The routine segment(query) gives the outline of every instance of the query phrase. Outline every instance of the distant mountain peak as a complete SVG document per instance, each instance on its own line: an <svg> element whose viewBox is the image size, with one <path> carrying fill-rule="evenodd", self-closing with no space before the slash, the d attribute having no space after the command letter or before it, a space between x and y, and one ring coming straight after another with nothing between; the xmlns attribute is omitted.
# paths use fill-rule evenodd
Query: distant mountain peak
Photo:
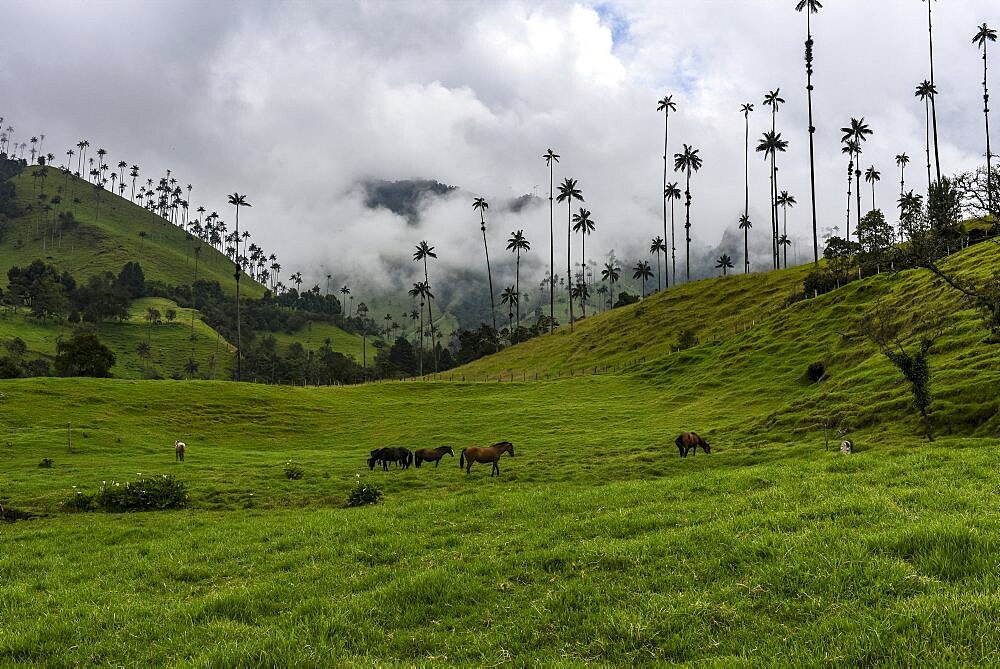
<svg viewBox="0 0 1000 669"><path fill-rule="evenodd" d="M436 197L445 195L458 188L432 179L413 179L392 181L371 179L361 182L365 192L365 206L374 209L383 208L405 218L410 225L414 225L418 222L420 199L430 196Z"/></svg>

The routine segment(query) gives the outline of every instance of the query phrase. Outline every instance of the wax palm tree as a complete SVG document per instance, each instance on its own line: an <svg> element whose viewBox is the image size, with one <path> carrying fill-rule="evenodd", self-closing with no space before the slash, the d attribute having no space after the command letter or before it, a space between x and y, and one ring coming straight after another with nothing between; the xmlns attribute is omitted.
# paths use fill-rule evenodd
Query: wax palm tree
<svg viewBox="0 0 1000 669"><path fill-rule="evenodd" d="M346 285L344 285L340 290L340 294L344 295L344 299L348 299L347 298L351 293L351 289ZM350 317L350 313L349 312L348 317Z"/></svg>
<svg viewBox="0 0 1000 669"><path fill-rule="evenodd" d="M501 294L501 304L508 306L508 330L511 334L510 343L513 343L513 321L514 315L513 310L518 306L518 294L515 286L506 286Z"/></svg>
<svg viewBox="0 0 1000 669"><path fill-rule="evenodd" d="M690 182L691 174L701 169L703 162L698 154L699 150L685 144L683 152L675 154L674 171L682 170L686 173L685 205L686 209L685 218L686 244L686 281L690 281L690 230L691 226L690 219L690 207L691 203Z"/></svg>
<svg viewBox="0 0 1000 669"><path fill-rule="evenodd" d="M776 153L785 152L789 142L782 139L780 133L769 131L764 133L755 151L764 153L765 160L770 159L771 164L772 186L776 186ZM772 250L773 268L777 269L779 265L778 248L777 244L778 232L776 211L777 203L777 196L774 192L771 203L772 211Z"/></svg>
<svg viewBox="0 0 1000 669"><path fill-rule="evenodd" d="M543 156L550 171L550 188L549 193L550 215L550 276L555 276L554 267L554 208L553 195L554 163L558 163L560 156L554 152L550 147ZM550 312L549 331L552 332L555 323L554 314L554 281L549 281L550 295Z"/></svg>
<svg viewBox="0 0 1000 669"><path fill-rule="evenodd" d="M132 201L135 202L135 194L136 180L139 175L140 167L139 169L138 165L133 164L130 169L130 176L132 179Z"/></svg>
<svg viewBox="0 0 1000 669"><path fill-rule="evenodd" d="M983 50L983 64L984 110L986 133L987 198L987 210L996 217L992 199L993 193L992 189L991 152L990 146L988 96L987 73L987 46L989 42L995 42L998 34L984 22L973 37L971 41Z"/></svg>
<svg viewBox="0 0 1000 669"><path fill-rule="evenodd" d="M879 171L874 168L874 166L870 166L865 173L865 178L866 182L871 184L873 200L873 205L872 210L876 210L875 189L875 184L880 181L881 175Z"/></svg>
<svg viewBox="0 0 1000 669"><path fill-rule="evenodd" d="M31 146L30 151L30 164L35 164L35 156L37 152L36 145L38 141L38 136L32 136L29 141Z"/></svg>
<svg viewBox="0 0 1000 669"><path fill-rule="evenodd" d="M934 145L936 176L937 182L941 181L941 173L939 152L937 122L936 117L936 88L930 98ZM929 82L932 89L935 87L934 78L933 39L932 24L932 17L931 0L927 0L928 8L929 61L930 65L930 78Z"/></svg>
<svg viewBox="0 0 1000 669"><path fill-rule="evenodd" d="M234 276L236 284L235 288L236 298L237 334L237 381L240 381L242 377L242 357L241 334L240 309L240 276L242 272L237 258L235 262ZM239 211L241 207L251 207L252 205L246 200L246 196L235 192L228 196L228 203L236 208L236 234L238 239L239 229Z"/></svg>
<svg viewBox="0 0 1000 669"><path fill-rule="evenodd" d="M782 190L777 199L777 204L783 208L783 219L782 234L787 240L787 209L791 207L792 209L797 203L796 198L785 190ZM787 268L787 253L786 255L784 267ZM780 241L781 237L779 237L779 248L781 244Z"/></svg>
<svg viewBox="0 0 1000 669"><path fill-rule="evenodd" d="M807 78L808 122L810 161L810 180L812 215L812 222L814 249L814 264L818 264L818 241L815 178L814 153L814 140L815 128L813 124L812 103L812 95L813 87L812 83L813 41L811 34L811 14L817 13L822 7L822 3L817 0L799 0L795 6L796 11L805 11L807 19L807 38L805 44L805 59Z"/></svg>
<svg viewBox="0 0 1000 669"><path fill-rule="evenodd" d="M571 227L572 215L571 210L573 200L584 201L581 190L577 186L577 179L565 178L559 188L559 194L555 200L560 203L566 202L568 207L567 212L567 273L566 277L567 285L572 286L571 243ZM573 314L573 300L569 299L569 319L572 332L574 319Z"/></svg>
<svg viewBox="0 0 1000 669"><path fill-rule="evenodd" d="M772 244L774 260L774 268L778 269L778 250L776 241L778 236L777 198L778 192L776 157L775 152L772 151L770 182L771 191L769 195L772 227ZM780 88L767 93L764 97L763 104L771 107L772 117L772 126L771 131L772 135L780 137L780 133L776 133L776 114L779 108L785 101L780 95Z"/></svg>
<svg viewBox="0 0 1000 669"><path fill-rule="evenodd" d="M434 251L434 247L429 246L427 242L423 240L416 247L413 257L413 261L422 261L424 266L425 278L424 284L430 289L428 269L428 258L438 258ZM434 352L435 372L437 371L437 359L435 342L432 332L431 341L432 352ZM427 299L428 322L433 324L433 319L430 299Z"/></svg>
<svg viewBox="0 0 1000 669"><path fill-rule="evenodd" d="M848 187L847 192L846 227L846 231L845 235L846 239L850 240L850 218L852 189L854 174L854 158L855 152L860 150L859 143L854 140L848 140L843 142L842 153L847 154L849 158L847 173L847 183Z"/></svg>
<svg viewBox="0 0 1000 669"><path fill-rule="evenodd" d="M905 152L895 156L895 161L897 165L901 170L900 195L902 195L905 189L905 177L904 172L906 166L910 160L909 156Z"/></svg>
<svg viewBox="0 0 1000 669"><path fill-rule="evenodd" d="M621 268L612 262L610 263L605 263L602 272L602 280L607 281L610 286L610 299L613 307L614 301L614 284L619 281Z"/></svg>
<svg viewBox="0 0 1000 669"><path fill-rule="evenodd" d="M854 141L855 161L854 175L855 179L856 196L857 210L856 214L858 223L860 223L861 196L860 189L860 179L862 173L860 167L860 155L863 143L867 140L867 136L873 132L864 121L864 116L859 119L852 118L849 126L841 128L842 135L842 141Z"/></svg>
<svg viewBox="0 0 1000 669"><path fill-rule="evenodd" d="M506 249L516 254L516 267L515 290L520 295L519 286L519 261L521 253L530 251L530 243L525 237L522 229L515 232L511 232L511 236L507 241ZM517 326L520 327L520 309L518 300L517 305Z"/></svg>
<svg viewBox="0 0 1000 669"><path fill-rule="evenodd" d="M677 182L671 182L665 187L664 196L671 202L671 241L670 246L671 264L671 268L667 278L667 287L669 287L669 277L673 275L674 284L677 285L676 262L675 214L674 203L681 198L681 193Z"/></svg>
<svg viewBox="0 0 1000 669"><path fill-rule="evenodd" d="M926 163L928 183L928 190L932 182L931 169L930 138L930 102L936 94L936 89L929 80L925 80L916 86L915 96L925 103L925 113L926 157L927 163Z"/></svg>
<svg viewBox="0 0 1000 669"><path fill-rule="evenodd" d="M604 285L601 285L594 291L601 296L601 306L606 309L608 305L606 299L605 301L604 296L608 294L608 287Z"/></svg>
<svg viewBox="0 0 1000 669"><path fill-rule="evenodd" d="M779 238L778 242L779 248L783 249L782 250L783 260L783 268L787 270L787 249L792 243L791 239L789 238L787 234L782 234Z"/></svg>
<svg viewBox="0 0 1000 669"><path fill-rule="evenodd" d="M581 234L582 245L581 250L582 263L584 276L584 282L586 282L585 270L586 266L585 244L586 236L592 233L595 228L595 223L590 217L590 211L581 206L578 213L573 215L573 231ZM582 315L586 318L585 307L585 301Z"/></svg>
<svg viewBox="0 0 1000 669"><path fill-rule="evenodd" d="M716 268L721 268L723 271L723 275L726 276L727 270L734 267L731 257L727 254L722 254L717 260Z"/></svg>
<svg viewBox="0 0 1000 669"><path fill-rule="evenodd" d="M571 300L579 300L583 312L583 316L585 319L585 307L590 295L589 287L582 273L581 276L573 285L570 290L570 296Z"/></svg>
<svg viewBox="0 0 1000 669"><path fill-rule="evenodd" d="M494 290L493 292L491 269L489 260L484 213L489 206L483 197L474 198L473 209L479 211L481 215L481 227L486 255L486 262L487 266L491 305L491 315L494 332L496 332L495 303Z"/></svg>
<svg viewBox="0 0 1000 669"><path fill-rule="evenodd" d="M749 216L748 212L749 198L749 125L748 118L755 106L751 103L746 103L742 105L740 112L744 114L745 120L745 202L744 213L740 220L741 222L741 228L748 232L749 226ZM749 273L748 246L747 232L745 235L745 273ZM742 227L742 222L746 220L748 224L746 228Z"/></svg>
<svg viewBox="0 0 1000 669"><path fill-rule="evenodd" d="M745 274L749 274L750 265L748 253L748 231L752 228L752 224L748 215L745 214L739 218L739 229L744 230L745 251L744 255L745 261Z"/></svg>
<svg viewBox="0 0 1000 669"><path fill-rule="evenodd" d="M658 236L652 239L649 251L650 253L655 255L657 260L657 279L658 291L661 287L660 253L666 254L666 249L664 241L662 237Z"/></svg>
<svg viewBox="0 0 1000 669"><path fill-rule="evenodd" d="M646 280L651 279L653 274L651 267L648 261L643 260L636 263L636 264L633 268L633 278L641 280L642 290L642 296L645 297L645 284Z"/></svg>
<svg viewBox="0 0 1000 669"><path fill-rule="evenodd" d="M407 293L413 298L419 298L420 302L419 321L420 319L419 342L419 360L418 367L419 375L423 376L423 352L424 348L423 341L424 334L423 317L423 312L427 291L427 284L424 282L416 282L413 286Z"/></svg>
<svg viewBox="0 0 1000 669"><path fill-rule="evenodd" d="M676 104L672 100L672 95L665 95L662 99L658 101L657 112L663 111L665 115L665 125L664 144L663 159L664 163L663 178L663 185L664 193L662 205L663 217L663 239L667 239L667 197L666 193L668 182L668 141L669 119L669 113L677 109Z"/></svg>

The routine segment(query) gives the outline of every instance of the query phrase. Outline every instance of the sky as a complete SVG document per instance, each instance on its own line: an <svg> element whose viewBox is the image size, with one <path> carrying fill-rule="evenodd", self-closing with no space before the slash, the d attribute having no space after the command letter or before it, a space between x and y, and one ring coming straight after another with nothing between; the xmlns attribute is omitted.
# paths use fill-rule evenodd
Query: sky
<svg viewBox="0 0 1000 669"><path fill-rule="evenodd" d="M553 179L576 178L597 228L585 243L588 259L603 262L612 251L623 265L649 259L650 239L662 233L663 117L656 102L669 93L678 107L669 120L669 154L691 145L699 149L704 165L691 179L692 274L712 274L712 260L725 251L742 267L742 233L735 228L744 206L744 119L739 107L751 101L750 210L754 269L764 269L769 246L768 171L754 144L772 122L762 96L779 87L783 99L775 124L790 147L779 159L779 186L798 200L787 216L791 262L811 257L808 139L804 63L805 15L794 11L794 0L691 0L580 2L279 2L6 0L1 11L6 43L0 63L0 112L18 140L42 134L58 165L81 138L108 150L109 165L124 160L156 179L169 168L182 184L192 183L191 204L234 218L225 196L239 191L253 206L239 216L257 244L280 257L283 278L301 270L308 284L326 280L390 291L419 278L412 247L424 239L437 249L436 271L484 267L483 238L471 198L483 196L494 205L487 214L487 236L497 289L512 278L514 256L503 249L512 231L522 228L533 248L522 261L522 272L537 281L548 266L549 174L541 155L550 147L561 155ZM900 188L895 155L908 153L907 188L926 189L924 108L913 89L929 75L926 4L917 0L828 0L813 20L818 228L844 233L847 159L841 154L840 128L862 115L873 131L860 160L882 172L876 193L878 207L891 211ZM985 162L981 51L970 41L980 23L1000 24L1000 4L993 0L934 2L935 76L942 171L949 175ZM364 180L435 179L460 188L448 197L425 201L418 224L364 205ZM555 256L565 274L567 208L557 204ZM544 199L516 214L501 204L525 193ZM677 204L678 269L683 273L683 202ZM862 182L864 212L871 206L871 188ZM573 235L574 262L580 262L580 238ZM668 180L684 183L671 168Z"/></svg>

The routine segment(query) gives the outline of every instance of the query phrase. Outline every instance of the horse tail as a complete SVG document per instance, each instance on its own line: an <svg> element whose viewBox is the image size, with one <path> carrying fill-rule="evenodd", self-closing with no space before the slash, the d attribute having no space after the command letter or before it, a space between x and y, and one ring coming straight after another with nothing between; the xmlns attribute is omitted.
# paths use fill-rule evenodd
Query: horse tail
<svg viewBox="0 0 1000 669"><path fill-rule="evenodd" d="M460 468L463 468L465 464L465 449L464 447L461 451L460 458Z"/></svg>

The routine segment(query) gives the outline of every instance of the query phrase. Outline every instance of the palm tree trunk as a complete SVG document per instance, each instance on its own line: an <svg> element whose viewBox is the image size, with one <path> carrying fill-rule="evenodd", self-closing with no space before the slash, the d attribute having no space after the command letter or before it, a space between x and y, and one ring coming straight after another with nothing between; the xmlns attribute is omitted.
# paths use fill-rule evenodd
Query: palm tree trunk
<svg viewBox="0 0 1000 669"><path fill-rule="evenodd" d="M872 187L873 205L872 209L873 211L876 209L875 188L875 182L873 179L872 183Z"/></svg>
<svg viewBox="0 0 1000 669"><path fill-rule="evenodd" d="M567 290L569 294L569 318L572 333L574 320L573 311L572 286L571 257L571 209L572 197L567 198L568 209L567 210Z"/></svg>
<svg viewBox="0 0 1000 669"><path fill-rule="evenodd" d="M686 202L686 217L685 221L686 241L686 282L690 282L690 221L690 206L691 202L690 183L691 170L689 166L686 172L686 188L685 192Z"/></svg>
<svg viewBox="0 0 1000 669"><path fill-rule="evenodd" d="M517 294L517 301L516 305L517 315L517 327L520 328L520 297L521 295L519 289L519 262L520 248L518 247L516 254L516 267L515 290Z"/></svg>
<svg viewBox="0 0 1000 669"><path fill-rule="evenodd" d="M749 274L749 266L750 266L748 258L748 234L749 228L744 228L745 238L745 274Z"/></svg>
<svg viewBox="0 0 1000 669"><path fill-rule="evenodd" d="M435 368L436 373L438 370L438 364L434 333L432 310L431 309L432 298L428 296L427 301L428 319L431 327L430 332L431 345ZM425 272L425 284L429 290L429 282L427 262L427 256L425 255L423 259Z"/></svg>
<svg viewBox="0 0 1000 669"><path fill-rule="evenodd" d="M861 176L860 165L860 153L856 154L855 178L857 211L856 212L856 233L860 226L860 221L861 217L860 212L861 204L860 181Z"/></svg>
<svg viewBox="0 0 1000 669"><path fill-rule="evenodd" d="M936 173L937 181L940 182L941 178L941 173L939 153L938 134L937 127L935 94L931 94L931 103L934 146ZM933 89L934 86L933 47L933 40L931 14L931 0L928 0L928 21L929 43L930 75L930 82Z"/></svg>
<svg viewBox="0 0 1000 669"><path fill-rule="evenodd" d="M554 280L555 276L554 269L554 222L553 181L553 168L551 160L550 162L550 192L549 196L550 210L550 282L550 315L549 332L553 332L554 326Z"/></svg>
<svg viewBox="0 0 1000 669"><path fill-rule="evenodd" d="M814 248L814 265L818 265L818 235L816 205L816 198L814 152L814 140L815 128L813 124L812 101L813 86L811 82L812 72L812 51L813 41L811 35L810 9L806 6L807 26L807 57L806 62L807 82L809 149L810 161L810 179L812 224Z"/></svg>
<svg viewBox="0 0 1000 669"><path fill-rule="evenodd" d="M993 208L992 191L991 153L990 144L989 121L987 74L987 46L988 40L983 39L983 52L984 74L983 84L984 88L984 108L986 139L987 192L987 208L989 213L996 216Z"/></svg>
<svg viewBox="0 0 1000 669"><path fill-rule="evenodd" d="M661 278L660 254L659 250L656 251L657 265L658 292L662 289Z"/></svg>
<svg viewBox="0 0 1000 669"><path fill-rule="evenodd" d="M491 268L488 253L488 248L485 227L484 223L482 230L484 241L484 247L486 255L486 259L488 272L488 278L491 302L491 314L494 333L496 333L495 306L495 301L492 283Z"/></svg>
<svg viewBox="0 0 1000 669"><path fill-rule="evenodd" d="M929 100L925 98L925 129L926 139L925 137L927 178L928 184L928 193L932 182L931 169L930 144L930 117Z"/></svg>
<svg viewBox="0 0 1000 669"><path fill-rule="evenodd" d="M581 251L582 255L581 272L581 278L582 282L586 287L586 262L585 249L586 229L584 226L581 230L582 247ZM581 303L582 317L586 319L586 298L581 294Z"/></svg>
<svg viewBox="0 0 1000 669"><path fill-rule="evenodd" d="M771 185L770 202L772 229L772 243L773 269L780 269L780 261L778 241L777 195L776 161L774 152L772 152L771 159Z"/></svg>
<svg viewBox="0 0 1000 669"><path fill-rule="evenodd" d="M677 285L676 262L676 248L675 225L675 203L673 198L671 198L671 257L672 263L671 274L673 274L675 286Z"/></svg>
<svg viewBox="0 0 1000 669"><path fill-rule="evenodd" d="M667 238L667 213L666 190L668 174L668 135L669 107L665 109L665 130L663 160L664 161L663 182L663 237L665 241ZM669 275L667 278L667 287L669 287ZM676 285L676 275L674 278Z"/></svg>
<svg viewBox="0 0 1000 669"><path fill-rule="evenodd" d="M423 300L420 305L420 337L419 339L420 343L419 348L419 362L418 367L419 375L423 377L423 369L424 347L423 341L424 337L423 319L424 305Z"/></svg>
<svg viewBox="0 0 1000 669"><path fill-rule="evenodd" d="M745 201L744 216L748 218L749 188L749 131L748 112L745 112ZM745 254L744 256L745 274L749 274L748 243L748 228L745 228Z"/></svg>
<svg viewBox="0 0 1000 669"><path fill-rule="evenodd" d="M850 154L851 156L848 167L848 175L847 206L846 221L845 240L850 241L850 216L853 175L853 154Z"/></svg>
<svg viewBox="0 0 1000 669"><path fill-rule="evenodd" d="M240 279L241 271L237 258L235 264L235 278L236 284L235 288L236 302L237 328L237 381L241 381L242 375L242 356L241 335L240 296ZM237 204L236 209L236 226L237 240L239 228L238 217L239 207Z"/></svg>

